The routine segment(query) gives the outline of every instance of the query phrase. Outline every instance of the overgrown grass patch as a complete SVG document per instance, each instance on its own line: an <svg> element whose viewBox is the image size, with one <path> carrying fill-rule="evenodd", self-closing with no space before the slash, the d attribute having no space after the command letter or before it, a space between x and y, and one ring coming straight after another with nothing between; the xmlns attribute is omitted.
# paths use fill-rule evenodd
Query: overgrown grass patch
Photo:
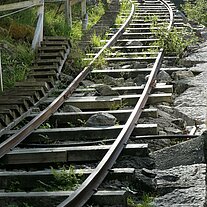
<svg viewBox="0 0 207 207"><path fill-rule="evenodd" d="M196 22L204 25L207 26L207 4L206 0L197 0L193 2L188 0L187 0L183 6L182 7L182 8L186 14L188 19L192 20Z"/></svg>

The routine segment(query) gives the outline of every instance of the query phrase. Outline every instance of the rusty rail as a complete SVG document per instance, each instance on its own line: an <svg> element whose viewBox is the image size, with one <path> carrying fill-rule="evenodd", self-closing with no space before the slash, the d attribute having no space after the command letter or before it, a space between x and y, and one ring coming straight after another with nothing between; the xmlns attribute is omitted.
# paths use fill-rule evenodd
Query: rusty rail
<svg viewBox="0 0 207 207"><path fill-rule="evenodd" d="M164 50L161 48L147 82L144 90L134 109L131 114L124 127L113 144L109 150L98 165L90 175L74 193L60 204L59 203L58 207L80 207L84 205L87 201L96 191L98 187L102 182L115 162L126 145L131 134L138 120L147 101L150 93L155 84L157 74L161 66L162 61L164 54ZM173 23L173 12L169 5L163 0L159 0L168 8L170 15L170 22L168 28L169 32L171 28Z"/></svg>
<svg viewBox="0 0 207 207"><path fill-rule="evenodd" d="M89 198L93 195L96 190L108 173L111 168L123 149L126 145L129 138L135 126L148 99L151 90L155 84L156 76L161 66L161 64L164 54L163 49L160 49L154 65L147 82L144 90L134 109L124 127L111 147L104 157L93 172L91 174L75 192L68 198L58 205L58 207L80 207L86 203ZM0 158L26 138L27 136L31 134L33 130L39 126L55 112L73 92L79 84L87 75L91 71L91 67L95 60L101 55L103 51L114 43L119 37L123 33L124 29L129 22L133 15L134 11L134 6L132 3L132 9L130 15L125 23L119 30L111 39L99 52L90 63L75 79L50 105L29 123L20 131L1 144L0 145ZM159 0L168 8L170 15L170 23L167 30L170 30L172 26L173 22L173 15L172 10L168 4L163 0Z"/></svg>
<svg viewBox="0 0 207 207"><path fill-rule="evenodd" d="M67 99L70 97L79 84L87 75L92 69L92 67L91 67L98 57L102 54L104 50L112 45L119 37L124 31L124 29L129 23L134 11L134 6L130 15L126 21L113 37L107 43L97 54L87 67L84 68L82 72L78 75L68 87L53 101L49 106L33 119L26 125L17 133L13 135L6 140L0 144L0 158L2 157L20 143L27 137L37 128L53 114L65 101Z"/></svg>

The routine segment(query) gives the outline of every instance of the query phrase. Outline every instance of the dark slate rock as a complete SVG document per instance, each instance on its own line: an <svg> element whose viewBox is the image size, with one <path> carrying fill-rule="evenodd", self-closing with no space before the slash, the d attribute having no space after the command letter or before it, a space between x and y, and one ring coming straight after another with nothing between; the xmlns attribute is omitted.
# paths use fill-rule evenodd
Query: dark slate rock
<svg viewBox="0 0 207 207"><path fill-rule="evenodd" d="M195 138L170 147L165 148L152 153L151 156L155 157L156 168L161 169L166 169L181 165L189 165L197 163L204 163L204 136L200 136L202 137Z"/></svg>
<svg viewBox="0 0 207 207"><path fill-rule="evenodd" d="M91 116L86 122L86 126L96 127L97 126L113 126L115 125L117 118L112 115L107 113L101 112L100 112L96 114Z"/></svg>
<svg viewBox="0 0 207 207"><path fill-rule="evenodd" d="M205 200L205 190L206 168L206 164L195 164L193 165L179 166L164 170L155 170L156 174L157 188L158 196L154 200L153 204L158 207L175 206L173 207L188 206L194 206L199 207L204 206Z"/></svg>
<svg viewBox="0 0 207 207"><path fill-rule="evenodd" d="M107 85L103 84L98 84L95 88L99 95L104 96L108 96L119 95L119 93L115 91L113 91L111 87Z"/></svg>
<svg viewBox="0 0 207 207"><path fill-rule="evenodd" d="M158 73L157 77L157 81L160 82L168 82L168 83L172 81L171 77L166 71L162 70Z"/></svg>
<svg viewBox="0 0 207 207"><path fill-rule="evenodd" d="M185 70L182 70L178 71L172 73L172 78L176 81L183 79L187 79L193 77L194 77L194 75L192 71L191 70L183 71Z"/></svg>
<svg viewBox="0 0 207 207"><path fill-rule="evenodd" d="M71 105L66 104L62 106L64 107L61 108L61 112L81 112L81 109L80 109L76 107Z"/></svg>

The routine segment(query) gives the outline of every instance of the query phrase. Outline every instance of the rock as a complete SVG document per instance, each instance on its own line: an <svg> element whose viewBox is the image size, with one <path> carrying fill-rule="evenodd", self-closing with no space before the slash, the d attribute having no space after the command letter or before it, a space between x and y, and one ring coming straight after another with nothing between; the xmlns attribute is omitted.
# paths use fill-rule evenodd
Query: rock
<svg viewBox="0 0 207 207"><path fill-rule="evenodd" d="M138 41L129 41L125 44L128 46L142 46L144 44L142 42Z"/></svg>
<svg viewBox="0 0 207 207"><path fill-rule="evenodd" d="M63 73L62 74L61 72L60 77L61 82L65 84L65 85L69 85L74 79L75 78L71 76Z"/></svg>
<svg viewBox="0 0 207 207"><path fill-rule="evenodd" d="M195 62L189 59L181 59L179 62L179 64L180 66L189 68L195 66Z"/></svg>
<svg viewBox="0 0 207 207"><path fill-rule="evenodd" d="M124 82L125 82L124 78L114 78L110 76L107 75L103 77L105 78L101 80L100 81L101 84L104 83L107 85L118 86L123 86Z"/></svg>
<svg viewBox="0 0 207 207"><path fill-rule="evenodd" d="M84 80L81 82L85 87L89 87L93 85L95 83L89 80Z"/></svg>
<svg viewBox="0 0 207 207"><path fill-rule="evenodd" d="M148 64L147 62L135 62L134 61L133 66L134 69L145 68L149 65Z"/></svg>
<svg viewBox="0 0 207 207"><path fill-rule="evenodd" d="M159 135L160 135L164 136L168 134L164 131L159 131Z"/></svg>
<svg viewBox="0 0 207 207"><path fill-rule="evenodd" d="M141 172L142 172L142 174L146 176L151 178L155 178L156 177L156 173L151 170L144 168L143 168Z"/></svg>
<svg viewBox="0 0 207 207"><path fill-rule="evenodd" d="M174 92L179 95L181 94L185 91L190 87L187 80L179 80L180 81L176 81L174 84Z"/></svg>
<svg viewBox="0 0 207 207"><path fill-rule="evenodd" d="M146 82L145 77L145 75L143 74L138 75L135 79L134 77L134 83L139 86L145 83Z"/></svg>
<svg viewBox="0 0 207 207"><path fill-rule="evenodd" d="M169 106L165 105L158 105L157 107L161 110L169 114L173 114L174 112L173 108Z"/></svg>
<svg viewBox="0 0 207 207"><path fill-rule="evenodd" d="M177 71L172 73L172 78L176 81L183 79L187 79L193 77L194 77L194 75L192 71L190 70L186 71L182 70L181 71Z"/></svg>
<svg viewBox="0 0 207 207"><path fill-rule="evenodd" d="M186 126L186 121L182 120L184 119L178 118L173 120L172 119L172 123L178 126L179 128L184 129Z"/></svg>
<svg viewBox="0 0 207 207"><path fill-rule="evenodd" d="M166 127L164 130L169 134L182 134L182 131L173 127Z"/></svg>
<svg viewBox="0 0 207 207"><path fill-rule="evenodd" d="M111 87L107 85L103 84L100 84L95 87L95 88L99 95L104 96L108 96L119 95L119 93L115 91L113 91Z"/></svg>
<svg viewBox="0 0 207 207"><path fill-rule="evenodd" d="M160 207L175 206L184 206L188 207L193 206L197 207L204 206L205 200L205 190L206 164L195 164L191 165L181 166L171 168L166 170L157 170L155 171L157 175L156 177L157 185L157 189L159 196L156 197L153 202L154 206Z"/></svg>
<svg viewBox="0 0 207 207"><path fill-rule="evenodd" d="M205 28L204 30L200 31L200 34L204 41L206 41L207 39L207 29Z"/></svg>
<svg viewBox="0 0 207 207"><path fill-rule="evenodd" d="M114 126L116 123L117 118L112 115L104 112L100 112L96 114L91 116L86 122L86 126L94 127L99 126Z"/></svg>
<svg viewBox="0 0 207 207"><path fill-rule="evenodd" d="M153 173L151 174L143 174L146 173L142 170L136 170L135 173L135 179L133 183L133 189L135 189L139 195L143 195L143 193L155 192L156 188L156 182L154 178L153 177L153 176L157 175ZM145 170L147 170L146 168Z"/></svg>
<svg viewBox="0 0 207 207"><path fill-rule="evenodd" d="M126 80L124 84L125 87L125 85L128 86L135 86L135 85L134 81L130 78Z"/></svg>
<svg viewBox="0 0 207 207"><path fill-rule="evenodd" d="M160 82L168 82L168 83L172 81L171 77L170 76L166 71L162 70L158 73L157 77L157 81Z"/></svg>
<svg viewBox="0 0 207 207"><path fill-rule="evenodd" d="M65 103L61 109L61 112L80 112L82 111L78 108L74 106L66 104Z"/></svg>
<svg viewBox="0 0 207 207"><path fill-rule="evenodd" d="M150 154L152 155L150 156L154 157L157 170L158 169L168 169L176 166L185 165L190 165L198 163L203 163L204 161L204 149L203 151L204 145L204 137L203 135L198 138L195 138L175 145L159 150ZM207 137L206 134L205 137Z"/></svg>
<svg viewBox="0 0 207 207"><path fill-rule="evenodd" d="M120 68L124 69L127 69L131 68L131 65L127 64L128 65L124 65Z"/></svg>

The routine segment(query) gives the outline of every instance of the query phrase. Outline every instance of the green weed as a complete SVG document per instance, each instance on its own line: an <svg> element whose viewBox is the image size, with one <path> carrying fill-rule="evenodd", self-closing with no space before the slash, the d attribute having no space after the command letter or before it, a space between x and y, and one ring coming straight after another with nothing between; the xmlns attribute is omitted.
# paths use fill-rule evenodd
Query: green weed
<svg viewBox="0 0 207 207"><path fill-rule="evenodd" d="M63 166L61 170L59 171L58 171L53 168L51 168L51 171L54 177L54 180L52 184L53 188L53 189L62 190L66 190L64 191L70 190L74 190L79 184L80 183L82 174L75 174L75 170L74 166Z"/></svg>
<svg viewBox="0 0 207 207"><path fill-rule="evenodd" d="M158 17L154 16L151 16L147 19L151 19L152 24L151 28L151 32L155 35L155 37L159 39L159 40L151 44L153 46L157 46L166 50L164 51L171 54L175 54L178 56L182 56L183 53L186 48L191 45L196 43L198 41L197 40L196 36L192 33L188 32L185 28L181 30L175 29L177 28L172 28L170 32L169 32L167 28L168 24L162 23L164 24L158 24ZM155 29L157 27L160 29Z"/></svg>
<svg viewBox="0 0 207 207"><path fill-rule="evenodd" d="M39 129L49 129L53 127L48 123L44 123L40 125Z"/></svg>
<svg viewBox="0 0 207 207"><path fill-rule="evenodd" d="M141 205L140 203L138 204L132 199L134 198L128 197L127 200L127 206L130 207L153 207L153 205L151 204L153 200L154 199L147 194L146 194L144 195L143 196Z"/></svg>
<svg viewBox="0 0 207 207"><path fill-rule="evenodd" d="M192 3L191 1L187 0L183 6L182 7L182 8L186 14L188 18L189 19L201 24L207 25L207 5L206 0L196 0L196 1Z"/></svg>

